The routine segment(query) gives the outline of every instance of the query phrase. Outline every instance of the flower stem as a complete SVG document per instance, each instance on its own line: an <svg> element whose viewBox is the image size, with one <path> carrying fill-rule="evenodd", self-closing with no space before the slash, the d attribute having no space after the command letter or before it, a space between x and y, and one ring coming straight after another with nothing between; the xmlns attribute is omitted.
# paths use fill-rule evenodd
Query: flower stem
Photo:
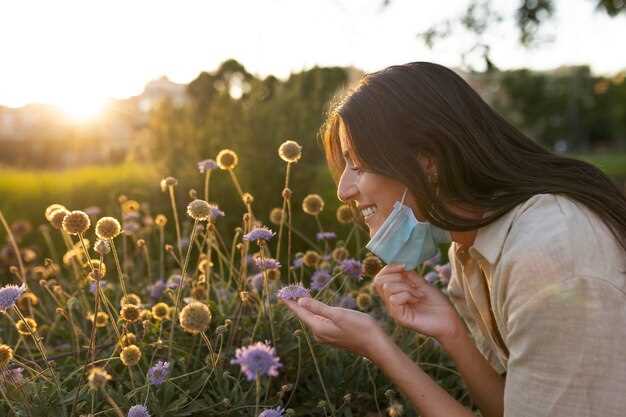
<svg viewBox="0 0 626 417"><path fill-rule="evenodd" d="M309 348L314 364L317 373L320 381L321 386L325 396L326 401L330 409L332 416L335 417L335 408L333 404L330 400L319 366L316 356L307 331L303 323L299 320L300 324Z"/></svg>
<svg viewBox="0 0 626 417"><path fill-rule="evenodd" d="M0 221L3 225L7 233L10 242L18 262L19 267L20 271L20 277L25 284L26 279L26 275L24 266L19 248L12 232L0 209Z"/></svg>
<svg viewBox="0 0 626 417"><path fill-rule="evenodd" d="M117 254L117 250L113 239L109 240L109 242L111 245L111 250L113 254L118 274L118 276L120 283L124 296L125 298L127 295L127 291L125 281L124 274L120 266L119 259Z"/></svg>
<svg viewBox="0 0 626 417"><path fill-rule="evenodd" d="M182 260L182 258L181 235L177 209L175 199L174 188L171 184L169 187L168 185L169 191L170 201L171 203L175 224L177 239L177 246L176 244L178 250L179 256ZM191 241L190 244L191 247Z"/></svg>

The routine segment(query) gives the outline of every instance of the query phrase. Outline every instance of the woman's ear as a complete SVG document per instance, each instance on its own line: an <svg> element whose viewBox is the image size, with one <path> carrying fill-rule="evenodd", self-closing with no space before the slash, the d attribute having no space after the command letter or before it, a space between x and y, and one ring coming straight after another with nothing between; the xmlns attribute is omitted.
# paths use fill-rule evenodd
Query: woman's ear
<svg viewBox="0 0 626 417"><path fill-rule="evenodd" d="M438 171L435 160L430 156L422 152L417 154L418 163L419 162L423 171L429 179L432 178L438 178Z"/></svg>

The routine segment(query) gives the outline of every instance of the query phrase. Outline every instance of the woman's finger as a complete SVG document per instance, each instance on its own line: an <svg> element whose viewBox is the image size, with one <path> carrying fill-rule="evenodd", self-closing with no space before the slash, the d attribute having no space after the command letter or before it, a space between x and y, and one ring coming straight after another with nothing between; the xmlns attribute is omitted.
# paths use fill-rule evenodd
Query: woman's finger
<svg viewBox="0 0 626 417"><path fill-rule="evenodd" d="M380 293L384 284L392 282L399 282L406 281L406 278L403 277L401 273L397 272L398 273L393 273L382 275L379 273L374 279L372 284L376 291L381 295Z"/></svg>
<svg viewBox="0 0 626 417"><path fill-rule="evenodd" d="M382 288L386 298L390 296L400 292L405 291L410 293L416 295L418 294L418 290L415 286L405 281L397 282L385 283Z"/></svg>
<svg viewBox="0 0 626 417"><path fill-rule="evenodd" d="M409 303L413 304L419 302L420 297L408 292L404 291L390 296L389 298L389 302L394 305L401 305Z"/></svg>
<svg viewBox="0 0 626 417"><path fill-rule="evenodd" d="M325 320L324 318L316 315L305 308L301 306L296 302L292 300L282 300L283 303L303 322L312 329L318 328L320 321Z"/></svg>
<svg viewBox="0 0 626 417"><path fill-rule="evenodd" d="M332 321L336 321L338 313L337 309L312 298L308 297L303 297L298 300L297 304L304 309L319 316L324 317Z"/></svg>
<svg viewBox="0 0 626 417"><path fill-rule="evenodd" d="M397 273L401 273L404 269L404 265L400 264L388 264L381 268L381 269L376 276L383 276L389 274Z"/></svg>
<svg viewBox="0 0 626 417"><path fill-rule="evenodd" d="M423 277L419 275L414 271L406 271L401 274L404 281L410 283L415 287L419 289L421 289L425 287L426 286L430 286L430 285Z"/></svg>

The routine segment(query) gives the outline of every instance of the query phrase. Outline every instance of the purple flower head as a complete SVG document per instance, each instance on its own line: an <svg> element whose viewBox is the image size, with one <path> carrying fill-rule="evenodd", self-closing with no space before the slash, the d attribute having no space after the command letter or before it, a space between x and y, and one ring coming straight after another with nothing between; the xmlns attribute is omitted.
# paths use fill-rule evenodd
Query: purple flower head
<svg viewBox="0 0 626 417"><path fill-rule="evenodd" d="M248 272L252 273L253 274L259 272L259 270L256 265L255 260L255 258L251 255L247 255L246 258L247 268Z"/></svg>
<svg viewBox="0 0 626 417"><path fill-rule="evenodd" d="M96 281L91 281L89 285L89 291L90 293L95 295L96 291ZM103 290L109 288L109 284L108 282L104 280L100 280L99 282L99 286L101 290Z"/></svg>
<svg viewBox="0 0 626 417"><path fill-rule="evenodd" d="M25 283L20 286L14 285L7 285L1 288L0 289L0 311L5 311L13 307L17 301L26 289Z"/></svg>
<svg viewBox="0 0 626 417"><path fill-rule="evenodd" d="M435 269L438 274L440 279L443 284L447 284L449 282L451 275L451 267L449 263L447 263L447 264L439 266L435 266Z"/></svg>
<svg viewBox="0 0 626 417"><path fill-rule="evenodd" d="M251 381L262 375L274 376L278 376L278 368L282 367L280 360L276 354L275 349L266 341L265 343L259 342L236 350L235 358L231 360L231 364L239 364L247 379Z"/></svg>
<svg viewBox="0 0 626 417"><path fill-rule="evenodd" d="M303 265L303 256L298 256L300 257L296 257L293 262L292 265L294 269L301 268Z"/></svg>
<svg viewBox="0 0 626 417"><path fill-rule="evenodd" d="M337 304L338 307L340 307L348 309L357 309L357 305L356 301L354 297L350 295L345 295L340 298Z"/></svg>
<svg viewBox="0 0 626 417"><path fill-rule="evenodd" d="M251 231L243 236L243 239L249 241L258 241L262 240L265 241L269 241L276 233L265 227L258 227L260 228L255 228Z"/></svg>
<svg viewBox="0 0 626 417"><path fill-rule="evenodd" d="M149 413L147 408L143 405L135 405L130 408L128 412L127 417L150 417L150 413Z"/></svg>
<svg viewBox="0 0 626 417"><path fill-rule="evenodd" d="M258 273L256 274L248 277L249 283L252 288L258 292L262 292L264 283L264 278L263 273Z"/></svg>
<svg viewBox="0 0 626 417"><path fill-rule="evenodd" d="M343 273L350 276L354 278L361 279L362 265L358 260L351 258L342 261L340 265L341 269Z"/></svg>
<svg viewBox="0 0 626 417"><path fill-rule="evenodd" d="M82 210L90 217L96 217L100 215L102 211L100 207L95 206L91 206L84 209Z"/></svg>
<svg viewBox="0 0 626 417"><path fill-rule="evenodd" d="M433 271L431 271L424 276L424 278L429 284L433 284L439 280L439 275L437 272Z"/></svg>
<svg viewBox="0 0 626 417"><path fill-rule="evenodd" d="M168 377L170 373L170 363L159 360L157 363L148 370L148 377L150 384L155 385L159 385L165 382Z"/></svg>
<svg viewBox="0 0 626 417"><path fill-rule="evenodd" d="M259 417L284 417L284 409L280 407L275 407L277 408L267 409L261 412L258 416Z"/></svg>
<svg viewBox="0 0 626 417"><path fill-rule="evenodd" d="M330 273L325 270L321 269L314 272L311 277L311 288L315 290L320 290L328 284L331 279Z"/></svg>
<svg viewBox="0 0 626 417"><path fill-rule="evenodd" d="M439 252L437 252L437 254L431 258L424 261L423 264L424 266L429 267L435 267L435 265L438 265L441 260L441 253Z"/></svg>
<svg viewBox="0 0 626 417"><path fill-rule="evenodd" d="M316 236L317 240L320 241L327 240L331 240L336 239L336 233L332 232L318 232Z"/></svg>
<svg viewBox="0 0 626 417"><path fill-rule="evenodd" d="M0 372L0 381L11 384L18 385L24 382L24 378L22 373L24 368L19 367L15 367L17 368L5 369Z"/></svg>
<svg viewBox="0 0 626 417"><path fill-rule="evenodd" d="M278 269L282 266L281 265L278 261L272 258L262 258L258 257L260 258L255 258L255 263L257 268L261 271L269 270L274 269Z"/></svg>
<svg viewBox="0 0 626 417"><path fill-rule="evenodd" d="M134 221L127 221L123 223L122 230L125 235L129 236L133 235L139 231L140 229L140 224Z"/></svg>
<svg viewBox="0 0 626 417"><path fill-rule="evenodd" d="M210 216L210 220L213 221L214 221L219 218L224 216L225 214L224 212L219 209L217 205L211 204L209 204L210 210L211 211Z"/></svg>
<svg viewBox="0 0 626 417"><path fill-rule="evenodd" d="M149 286L150 297L154 300L159 299L162 295L167 286L163 278L160 278L160 279Z"/></svg>
<svg viewBox="0 0 626 417"><path fill-rule="evenodd" d="M167 284L167 288L169 288L173 289L178 288L181 284L182 278L180 274L172 274L169 278Z"/></svg>
<svg viewBox="0 0 626 417"><path fill-rule="evenodd" d="M300 284L294 284L292 285L288 285L278 290L277 295L278 298L284 300L295 300L299 298L306 297L310 297L310 291L304 287Z"/></svg>
<svg viewBox="0 0 626 417"><path fill-rule="evenodd" d="M207 159L201 161L197 163L197 166L200 172L200 173L204 173L208 171L210 171L216 168L217 168L217 163L212 159Z"/></svg>

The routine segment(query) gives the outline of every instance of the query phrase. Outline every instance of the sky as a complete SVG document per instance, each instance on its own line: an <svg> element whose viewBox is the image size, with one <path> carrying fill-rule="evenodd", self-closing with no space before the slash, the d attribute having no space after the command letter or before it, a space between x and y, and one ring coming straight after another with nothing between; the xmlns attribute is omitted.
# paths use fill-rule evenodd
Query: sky
<svg viewBox="0 0 626 417"><path fill-rule="evenodd" d="M164 75L175 82L188 83L202 71L213 71L226 59L235 58L249 71L261 77L271 74L285 79L290 73L316 66L354 66L366 71L374 71L390 65L420 60L431 61L450 66L460 66L460 54L472 41L465 33L459 33L429 51L415 35L435 23L462 13L469 0L453 0L430 2L415 0L394 0L389 7L381 9L382 0L223 0L187 1L133 0L129 1L5 0L0 3L0 105L16 107L35 102L54 104L61 108L85 111L98 108L106 99L127 97L141 93L146 83ZM545 28L545 33L556 35L556 41L536 49L526 50L517 43L518 32L510 19L492 30L486 38L491 42L493 60L502 69L525 67L536 69L550 69L562 65L589 64L595 74L613 74L626 68L626 54L620 50L626 37L626 16L611 18L594 11L594 0L557 0L557 15ZM511 17L516 0L494 0L495 7L507 17Z"/></svg>

